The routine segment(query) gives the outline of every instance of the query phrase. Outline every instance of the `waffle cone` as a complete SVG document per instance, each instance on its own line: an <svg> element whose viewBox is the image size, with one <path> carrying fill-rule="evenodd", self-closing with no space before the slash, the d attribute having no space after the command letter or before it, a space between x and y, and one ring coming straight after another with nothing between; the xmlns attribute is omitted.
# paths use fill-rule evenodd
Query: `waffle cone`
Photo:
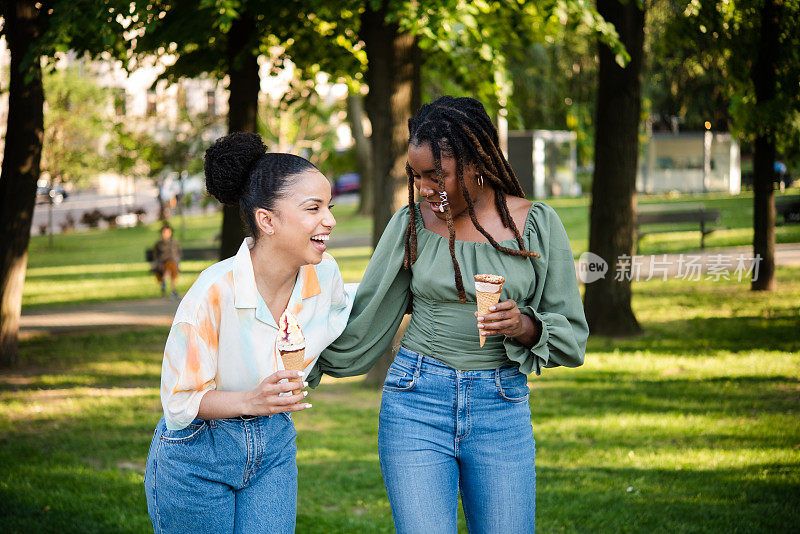
<svg viewBox="0 0 800 534"><path fill-rule="evenodd" d="M500 298L500 291L496 292L497 293L476 292L477 298L477 307L479 316L484 316L489 313L489 307L498 303ZM484 336L480 336L480 346L483 347L485 343L486 337Z"/></svg>
<svg viewBox="0 0 800 534"><path fill-rule="evenodd" d="M289 351L278 350L282 359L285 370L293 370L302 371L303 367L305 348L297 350ZM302 384L302 378L297 377L289 379L290 382L297 382ZM302 389L292 390L292 394L296 395L300 393Z"/></svg>

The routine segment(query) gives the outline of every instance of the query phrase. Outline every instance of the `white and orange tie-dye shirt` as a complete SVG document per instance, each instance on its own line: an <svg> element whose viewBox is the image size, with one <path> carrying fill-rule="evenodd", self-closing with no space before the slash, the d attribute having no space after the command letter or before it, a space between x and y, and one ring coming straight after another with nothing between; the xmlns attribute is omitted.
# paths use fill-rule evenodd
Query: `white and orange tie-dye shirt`
<svg viewBox="0 0 800 534"><path fill-rule="evenodd" d="M176 313L166 344L162 366L161 397L167 428L174 430L183 428L196 418L202 397L210 390L229 391L251 390L265 378L284 366L276 351L277 325L265 302L257 291L250 251L252 240L247 237L235 256L215 264L203 271L182 300ZM345 327L352 306L354 291L346 291L338 266L330 255L325 254L321 264L302 266L291 295L287 309L297 316L306 338L305 358L314 360L304 369L307 376L322 350L338 337Z"/></svg>

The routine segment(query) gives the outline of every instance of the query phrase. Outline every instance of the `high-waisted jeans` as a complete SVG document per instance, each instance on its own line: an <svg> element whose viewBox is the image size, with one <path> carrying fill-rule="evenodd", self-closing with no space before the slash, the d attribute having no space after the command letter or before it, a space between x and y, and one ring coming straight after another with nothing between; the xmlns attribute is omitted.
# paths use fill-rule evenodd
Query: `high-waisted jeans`
<svg viewBox="0 0 800 534"><path fill-rule="evenodd" d="M436 360L401 348L387 374L380 411L379 444L380 463L397 533L457 533L457 499L460 492L468 528L471 533L493 533L514 534L535 532L535 445L532 428L527 377L514 366L491 370L456 370Z"/></svg>
<svg viewBox="0 0 800 534"><path fill-rule="evenodd" d="M196 419L186 428L177 431L167 430L163 417L158 423L149 452L144 480L149 514L156 533L190 532L195 533L293 533L295 528L297 499L296 433L289 414L269 416L211 420Z"/></svg>

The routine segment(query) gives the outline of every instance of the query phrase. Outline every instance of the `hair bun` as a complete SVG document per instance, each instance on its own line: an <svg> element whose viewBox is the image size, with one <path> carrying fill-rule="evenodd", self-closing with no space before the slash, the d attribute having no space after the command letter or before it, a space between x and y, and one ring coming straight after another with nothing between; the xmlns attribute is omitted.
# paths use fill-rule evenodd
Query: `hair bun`
<svg viewBox="0 0 800 534"><path fill-rule="evenodd" d="M257 133L235 132L220 138L206 150L204 160L204 167L207 191L223 204L237 204L248 186L250 172L253 166L266 152L267 148Z"/></svg>

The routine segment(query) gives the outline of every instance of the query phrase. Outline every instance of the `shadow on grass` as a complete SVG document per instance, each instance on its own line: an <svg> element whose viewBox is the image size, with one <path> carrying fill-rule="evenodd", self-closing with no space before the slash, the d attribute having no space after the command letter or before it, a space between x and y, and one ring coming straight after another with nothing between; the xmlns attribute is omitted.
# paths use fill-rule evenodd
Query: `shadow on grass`
<svg viewBox="0 0 800 534"><path fill-rule="evenodd" d="M709 352L726 351L737 353L762 350L771 351L794 352L800 351L800 315L790 310L772 312L769 317L753 316L693 318L682 320L658 321L648 322L645 326L646 330L642 336L631 338L610 338L594 335L589 338L588 352L614 351L627 352L639 351L661 353L686 357L699 356L707 357Z"/></svg>
<svg viewBox="0 0 800 534"><path fill-rule="evenodd" d="M800 391L796 377L788 376L769 377L749 376L699 380L691 378L681 379L643 379L621 373L608 372L588 373L572 379L569 384L558 382L551 384L543 382L534 386L534 393L538 388L547 401L535 404L534 420L540 420L544 417L590 416L668 414L738 417L752 417L755 410L759 415L772 414L784 414L796 409L800 403ZM587 413L586 406L591 406L591 411Z"/></svg>
<svg viewBox="0 0 800 534"><path fill-rule="evenodd" d="M780 476L765 480L761 474L766 470L787 473L800 465L752 464L743 469L676 470L624 468L587 468L565 469L539 466L537 482L537 531L604 532L788 532L800 512L800 501L797 497L797 477Z"/></svg>

